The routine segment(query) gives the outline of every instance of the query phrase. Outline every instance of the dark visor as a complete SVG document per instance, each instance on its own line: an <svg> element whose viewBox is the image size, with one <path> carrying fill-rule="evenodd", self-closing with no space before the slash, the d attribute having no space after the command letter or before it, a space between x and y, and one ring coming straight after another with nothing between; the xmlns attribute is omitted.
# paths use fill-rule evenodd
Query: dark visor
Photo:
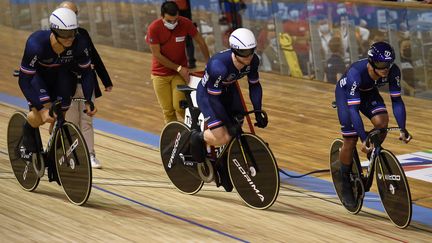
<svg viewBox="0 0 432 243"><path fill-rule="evenodd" d="M253 49L233 49L233 52L237 55L241 57L248 57L254 53L255 52L255 48L251 48Z"/></svg>
<svg viewBox="0 0 432 243"><path fill-rule="evenodd" d="M391 62L383 62L375 61L377 62L373 62L371 63L374 68L377 69L387 69L391 67L393 63Z"/></svg>
<svg viewBox="0 0 432 243"><path fill-rule="evenodd" d="M57 37L65 39L71 38L75 37L77 33L77 29L69 30L53 29L52 30L53 32Z"/></svg>

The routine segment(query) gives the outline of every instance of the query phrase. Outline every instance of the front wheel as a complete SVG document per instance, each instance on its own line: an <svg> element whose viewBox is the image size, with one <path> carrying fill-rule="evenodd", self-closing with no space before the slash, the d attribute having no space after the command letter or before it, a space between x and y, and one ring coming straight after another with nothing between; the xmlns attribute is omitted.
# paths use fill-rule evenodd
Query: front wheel
<svg viewBox="0 0 432 243"><path fill-rule="evenodd" d="M23 127L26 121L26 114L20 111L16 111L12 116L9 121L7 133L7 140L8 152L11 165L14 174L17 180L22 188L27 191L32 191L36 189L39 183L40 179L34 168L32 163L21 158L20 149L22 143Z"/></svg>
<svg viewBox="0 0 432 243"><path fill-rule="evenodd" d="M68 197L69 201L76 205L83 205L88 199L90 195L92 184L92 171L90 161L90 157L88 149L84 139L80 131L73 123L65 122L61 128L56 132L54 143L55 157L55 161L58 177L65 193Z"/></svg>
<svg viewBox="0 0 432 243"><path fill-rule="evenodd" d="M390 151L383 149L379 156L378 163L376 163L376 180L379 193L383 206L391 222L400 228L406 228L410 223L412 215L412 204L410 191L407 179L403 170L398 160Z"/></svg>
<svg viewBox="0 0 432 243"><path fill-rule="evenodd" d="M267 209L276 201L279 191L280 185L279 170L275 159L270 149L262 139L255 135L246 133L241 135L241 139L233 139L228 148L228 170L232 183L240 197L248 206L257 209Z"/></svg>

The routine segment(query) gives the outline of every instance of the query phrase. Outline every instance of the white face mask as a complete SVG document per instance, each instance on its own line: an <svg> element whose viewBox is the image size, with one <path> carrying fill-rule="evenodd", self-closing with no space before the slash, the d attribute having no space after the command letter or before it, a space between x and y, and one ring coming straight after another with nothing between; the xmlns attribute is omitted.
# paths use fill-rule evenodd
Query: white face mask
<svg viewBox="0 0 432 243"><path fill-rule="evenodd" d="M172 30L178 25L178 21L177 21L174 23L170 23L164 20L163 19L164 26L170 30Z"/></svg>
<svg viewBox="0 0 432 243"><path fill-rule="evenodd" d="M320 31L323 33L328 33L329 31L329 24L323 24L319 26Z"/></svg>

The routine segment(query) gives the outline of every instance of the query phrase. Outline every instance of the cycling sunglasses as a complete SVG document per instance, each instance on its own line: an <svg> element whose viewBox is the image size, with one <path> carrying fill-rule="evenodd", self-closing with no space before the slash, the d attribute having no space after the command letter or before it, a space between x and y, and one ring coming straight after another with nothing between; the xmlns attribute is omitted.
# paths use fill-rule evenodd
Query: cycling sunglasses
<svg viewBox="0 0 432 243"><path fill-rule="evenodd" d="M67 30L53 29L53 33L58 37L63 39L67 39L74 38L78 32L77 29L71 30Z"/></svg>
<svg viewBox="0 0 432 243"><path fill-rule="evenodd" d="M235 49L233 50L235 54L241 57L248 57L255 53L255 48L251 48L253 49Z"/></svg>
<svg viewBox="0 0 432 243"><path fill-rule="evenodd" d="M394 64L391 62L386 62L374 61L376 62L371 62L372 66L376 69L380 70L387 69L392 68L390 67Z"/></svg>

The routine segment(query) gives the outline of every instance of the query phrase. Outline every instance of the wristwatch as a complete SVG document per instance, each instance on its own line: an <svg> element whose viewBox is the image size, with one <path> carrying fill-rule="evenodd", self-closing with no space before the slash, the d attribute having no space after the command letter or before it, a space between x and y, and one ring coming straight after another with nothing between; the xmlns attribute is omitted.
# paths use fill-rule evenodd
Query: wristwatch
<svg viewBox="0 0 432 243"><path fill-rule="evenodd" d="M179 71L183 68L182 67L180 64L177 68L177 72L181 72Z"/></svg>

